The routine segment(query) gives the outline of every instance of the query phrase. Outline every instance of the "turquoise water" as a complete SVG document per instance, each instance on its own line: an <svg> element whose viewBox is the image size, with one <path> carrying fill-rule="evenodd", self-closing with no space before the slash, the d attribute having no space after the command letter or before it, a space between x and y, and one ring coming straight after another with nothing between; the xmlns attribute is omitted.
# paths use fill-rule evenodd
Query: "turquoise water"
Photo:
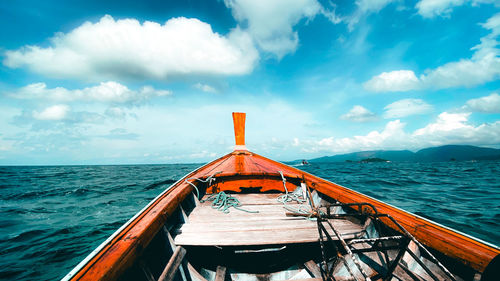
<svg viewBox="0 0 500 281"><path fill-rule="evenodd" d="M197 168L200 164L172 165L88 166L10 167L0 167L0 280L49 280L60 279L97 246L164 189L189 172ZM353 189L497 245L500 245L500 162L488 161L473 162L401 163L316 163L298 168Z"/></svg>

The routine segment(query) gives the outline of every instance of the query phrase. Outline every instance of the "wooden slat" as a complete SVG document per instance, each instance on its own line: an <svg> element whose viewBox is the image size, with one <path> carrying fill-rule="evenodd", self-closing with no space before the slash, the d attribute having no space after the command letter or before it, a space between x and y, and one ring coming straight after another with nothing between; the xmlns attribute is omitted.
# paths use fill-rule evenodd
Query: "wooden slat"
<svg viewBox="0 0 500 281"><path fill-rule="evenodd" d="M171 257L168 262L162 273L158 279L158 281L170 281L174 278L175 274L179 268L184 257L186 253L186 250L182 247L178 246Z"/></svg>
<svg viewBox="0 0 500 281"><path fill-rule="evenodd" d="M307 261L309 262L304 263L304 265L307 269L310 274L314 277L317 278L321 278L321 271L319 267L314 260Z"/></svg>
<svg viewBox="0 0 500 281"><path fill-rule="evenodd" d="M189 218L190 221L195 221L199 220L206 221L219 221L234 220L257 219L259 220L264 219L277 219L275 218L290 219L286 217L286 213L291 211L286 209L281 205L247 205L241 207L245 210L256 212L255 211L259 213L252 213L232 208L229 209L229 213L226 214L220 211L209 206L202 206L196 207L190 215Z"/></svg>
<svg viewBox="0 0 500 281"><path fill-rule="evenodd" d="M194 281L207 281L190 263L187 263L187 268L191 278Z"/></svg>
<svg viewBox="0 0 500 281"><path fill-rule="evenodd" d="M164 235L165 235L169 245L171 248L173 253L174 251L175 253L176 247L175 243L170 233L166 227L167 226L163 226L162 229ZM183 281L187 281L186 272L185 274L184 266L181 264L179 267L179 271L181 275L181 277Z"/></svg>
<svg viewBox="0 0 500 281"><path fill-rule="evenodd" d="M252 215L255 213L251 213L235 209L235 208L231 207L229 213L225 215L217 209L212 208L212 206L206 206L201 205L201 206L195 208L190 215L190 217L192 213L195 217L198 214L214 216L223 215L223 218L229 215L241 216L242 215ZM272 213L281 213L285 214L286 210L282 205L244 205L239 208L251 211L257 211L261 214ZM308 206L304 206L305 209Z"/></svg>
<svg viewBox="0 0 500 281"><path fill-rule="evenodd" d="M212 245L224 246L261 245L286 244L316 242L319 238L318 232L316 228L310 228L308 229L292 229L284 230L280 229L276 230L272 229L268 230L242 231L211 232L208 230L201 232L191 232L179 234L175 239L176 245L203 245L207 246ZM357 225L353 224L348 227L336 229L342 234L343 238L348 239L358 237L362 228ZM331 235L335 234L331 231ZM333 235L332 238L336 239Z"/></svg>
<svg viewBox="0 0 500 281"><path fill-rule="evenodd" d="M221 246L240 245L266 245L313 242L318 241L319 236L316 222L308 220L302 217L286 216L287 210L280 204L275 204L277 194L249 194L241 195L235 195L245 202L254 204L243 205L243 208L253 211L258 211L258 213L249 213L233 209L227 214L221 212L204 203L194 209L188 218L188 223L184 224L180 230L180 234L175 239L176 245L217 245ZM335 228L346 238L353 238L360 234L363 227L348 220L336 219L331 221ZM333 230L329 232L334 236ZM292 207L298 208L298 204ZM269 202L273 204L264 204Z"/></svg>
<svg viewBox="0 0 500 281"><path fill-rule="evenodd" d="M277 198L284 194L276 193L269 194L231 194L231 196L239 200L243 207L247 205L283 205L282 203L277 201ZM201 203L201 206L207 206L211 205L212 201L208 201ZM296 202L291 202L286 204L291 204L293 205L298 203ZM210 195L206 195L203 198L204 201Z"/></svg>
<svg viewBox="0 0 500 281"><path fill-rule="evenodd" d="M217 266L216 271L215 281L224 281L226 273L226 267L222 266Z"/></svg>
<svg viewBox="0 0 500 281"><path fill-rule="evenodd" d="M230 221L208 222L202 222L188 223L182 226L181 233L197 233L206 231L213 232L243 231L264 230L286 230L290 231L296 229L317 229L317 225L315 221L307 220L303 218L297 218L295 219L269 220L262 221L258 220ZM344 228L353 225L351 221L338 219L329 221L337 228Z"/></svg>

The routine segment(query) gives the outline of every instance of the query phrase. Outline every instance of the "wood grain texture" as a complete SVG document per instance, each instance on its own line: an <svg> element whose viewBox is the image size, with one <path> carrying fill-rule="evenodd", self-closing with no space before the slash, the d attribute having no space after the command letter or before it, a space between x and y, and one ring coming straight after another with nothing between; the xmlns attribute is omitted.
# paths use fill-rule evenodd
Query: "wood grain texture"
<svg viewBox="0 0 500 281"><path fill-rule="evenodd" d="M269 181L268 187L280 191L284 191L282 184L278 184L281 178L277 171L281 171L288 180L300 180L304 179L308 186L336 200L345 203L367 202L376 206L379 212L390 214L423 244L433 249L461 262L466 266L482 272L493 258L500 254L500 249L459 233L451 229L439 225L431 221L407 212L355 191L312 175L295 168L277 162L248 151L234 151L196 170L185 177L207 178L217 172L216 180L225 183L225 179L238 177L238 184L221 184L218 189L222 191L233 186L258 185L254 180L260 176ZM180 203L193 189L181 180L165 193L160 196L125 226L94 254L89 257L87 262L74 273L69 280L115 280L128 268L137 261L138 257L161 228ZM273 214L266 217L267 221L283 219L281 212L268 211ZM262 218L249 215L248 221ZM238 221L232 216L227 216L226 220ZM245 181L245 177L250 177L253 182ZM217 223L216 216L210 219Z"/></svg>
<svg viewBox="0 0 500 281"><path fill-rule="evenodd" d="M245 124L246 114L244 113L240 113L234 112L232 113L233 119L235 137L235 141L236 145L240 145L243 146L245 145Z"/></svg>
<svg viewBox="0 0 500 281"><path fill-rule="evenodd" d="M245 209L260 212L258 213L249 213L233 209L227 214L221 212L204 203L193 210L189 217L189 222L182 226L180 234L176 236L175 241L176 245L215 245L219 246L242 245L265 245L316 242L319 238L316 222L304 218L285 216L287 211L282 204L277 204L273 201L267 205L263 203L270 201L271 196L267 194L253 194L249 196L240 194L237 198L245 198L244 201L254 203L241 206ZM336 219L331 221L335 228L346 238L356 237L362 233L362 226L347 220ZM330 235L334 235L332 230Z"/></svg>
<svg viewBox="0 0 500 281"><path fill-rule="evenodd" d="M172 281L175 275L175 274L179 268L186 253L186 250L182 247L178 246L170 258L167 264L158 279L158 281Z"/></svg>

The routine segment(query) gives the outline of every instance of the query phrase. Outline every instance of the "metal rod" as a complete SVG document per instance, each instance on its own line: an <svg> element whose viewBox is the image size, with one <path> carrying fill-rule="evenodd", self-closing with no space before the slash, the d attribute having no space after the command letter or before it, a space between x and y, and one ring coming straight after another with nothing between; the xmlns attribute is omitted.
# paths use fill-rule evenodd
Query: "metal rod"
<svg viewBox="0 0 500 281"><path fill-rule="evenodd" d="M438 277L428 268L418 256L410 250L408 250L408 252L412 257L427 273L431 278L437 281L440 281Z"/></svg>
<svg viewBox="0 0 500 281"><path fill-rule="evenodd" d="M340 206L344 207L344 206L348 207L353 206L358 206L359 208L362 206L368 206L373 209L374 213L375 214L377 215L378 214L378 210L377 209L373 204L365 202L361 202L357 203L335 203L328 205L331 206ZM361 210L358 211L361 213Z"/></svg>
<svg viewBox="0 0 500 281"><path fill-rule="evenodd" d="M437 264L440 269L444 271L452 280L457 281L457 280L454 275L449 272L447 268L443 265L428 251L426 247L425 247L415 238L404 228L391 216L388 214L379 214L376 216L381 217L386 217L390 219L395 225L403 231L405 235L411 239L420 248L429 256L431 261Z"/></svg>
<svg viewBox="0 0 500 281"><path fill-rule="evenodd" d="M405 245L400 251L396 257L388 267L387 275L385 276L384 281L388 281L392 279L392 277L393 273L397 266L400 260L403 256L407 249L408 243L409 245L409 239L405 244Z"/></svg>
<svg viewBox="0 0 500 281"><path fill-rule="evenodd" d="M325 271L328 269L326 258L325 248L323 240L323 235L320 226L320 221L318 218L317 223L317 225L320 238L319 240L322 257L322 263L320 267L320 270L323 281L327 281L328 277Z"/></svg>
<svg viewBox="0 0 500 281"><path fill-rule="evenodd" d="M360 243L368 243L384 241L395 240L400 240L404 238L403 236L388 236L386 237L375 238L361 239L353 239L348 242L349 245Z"/></svg>
<svg viewBox="0 0 500 281"><path fill-rule="evenodd" d="M362 274L366 281L372 281L364 271L356 257L352 252L345 241L340 234L333 226L328 220L325 220L330 227L333 231L337 237L341 242L342 246L344 247L349 256L351 256L354 263L359 270Z"/></svg>

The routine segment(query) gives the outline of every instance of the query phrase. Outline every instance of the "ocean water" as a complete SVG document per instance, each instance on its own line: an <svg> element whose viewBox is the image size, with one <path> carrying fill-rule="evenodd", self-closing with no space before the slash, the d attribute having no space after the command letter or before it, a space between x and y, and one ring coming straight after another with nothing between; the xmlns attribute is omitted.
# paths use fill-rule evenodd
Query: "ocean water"
<svg viewBox="0 0 500 281"><path fill-rule="evenodd" d="M87 166L9 167L0 167L0 280L49 280L60 279L112 233L162 191L180 178L201 165L197 164L177 164L171 165ZM316 163L297 167L306 171L381 200L500 246L500 162L490 161L473 162L405 163Z"/></svg>

